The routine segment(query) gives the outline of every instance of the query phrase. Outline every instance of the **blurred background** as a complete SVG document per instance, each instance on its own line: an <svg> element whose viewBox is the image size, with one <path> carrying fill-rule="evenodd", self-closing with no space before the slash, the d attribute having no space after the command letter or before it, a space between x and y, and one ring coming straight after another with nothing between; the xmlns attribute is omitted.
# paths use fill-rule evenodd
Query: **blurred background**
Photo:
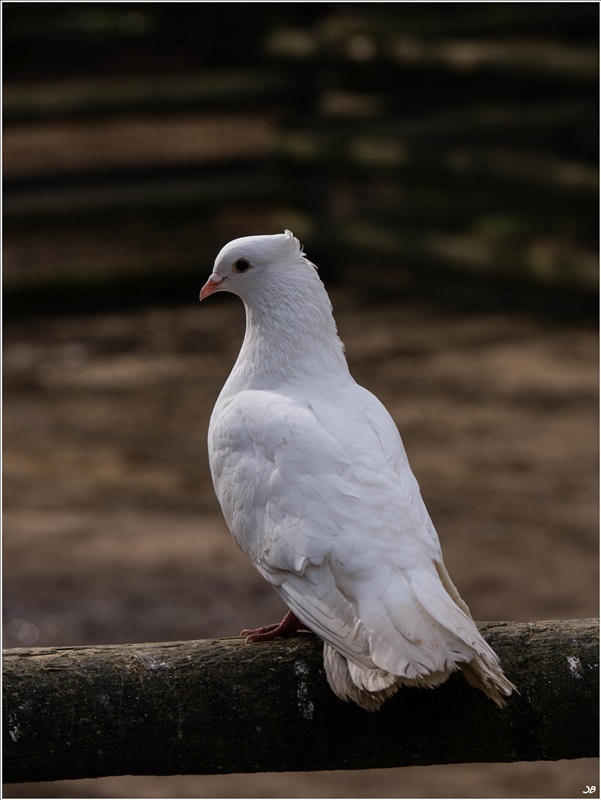
<svg viewBox="0 0 601 800"><path fill-rule="evenodd" d="M217 3L4 3L4 647L76 645L220 637L279 619L284 607L231 541L214 496L207 464L206 431L212 406L238 352L245 324L238 300L221 294L199 307L198 295L219 250L231 237L293 229L326 282L354 377L380 397L395 417L442 543L448 568L476 618L526 620L597 616L598 376L598 7L596 3L301 4ZM8 797L572 797L599 783L596 760L468 765L341 773L121 778L4 787Z"/></svg>

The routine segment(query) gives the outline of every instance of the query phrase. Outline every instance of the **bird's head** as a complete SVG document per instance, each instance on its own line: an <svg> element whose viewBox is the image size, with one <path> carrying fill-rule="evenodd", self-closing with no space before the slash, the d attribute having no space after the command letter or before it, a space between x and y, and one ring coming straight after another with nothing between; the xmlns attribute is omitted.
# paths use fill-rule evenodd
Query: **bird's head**
<svg viewBox="0 0 601 800"><path fill-rule="evenodd" d="M289 269L308 267L315 271L314 265L304 255L300 241L287 229L283 234L250 236L236 239L228 243L217 256L212 273L200 292L200 301L219 291L228 291L238 295L245 300L263 289L268 290L270 284Z"/></svg>

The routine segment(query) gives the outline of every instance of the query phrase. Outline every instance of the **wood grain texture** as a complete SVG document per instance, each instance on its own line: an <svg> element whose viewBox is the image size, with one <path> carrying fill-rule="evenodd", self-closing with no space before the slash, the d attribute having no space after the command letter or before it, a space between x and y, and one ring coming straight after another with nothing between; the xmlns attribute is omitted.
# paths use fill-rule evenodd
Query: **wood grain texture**
<svg viewBox="0 0 601 800"><path fill-rule="evenodd" d="M93 647L14 649L4 653L4 781L13 782L70 779L116 775L155 775L376 768L449 763L573 759L597 754L598 664L598 625L596 619L523 623L478 623L481 631L500 656L507 674L520 690L501 711L457 674L437 690L403 689L375 715L336 699L325 682L320 641L309 633L274 642L246 645L243 638Z"/></svg>

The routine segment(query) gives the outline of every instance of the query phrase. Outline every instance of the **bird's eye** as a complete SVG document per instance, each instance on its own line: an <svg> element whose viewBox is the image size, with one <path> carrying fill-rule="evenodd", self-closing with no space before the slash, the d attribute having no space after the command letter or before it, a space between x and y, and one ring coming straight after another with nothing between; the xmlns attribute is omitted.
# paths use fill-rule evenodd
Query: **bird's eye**
<svg viewBox="0 0 601 800"><path fill-rule="evenodd" d="M250 266L249 262L245 259L238 259L233 265L236 272L242 273L246 271Z"/></svg>

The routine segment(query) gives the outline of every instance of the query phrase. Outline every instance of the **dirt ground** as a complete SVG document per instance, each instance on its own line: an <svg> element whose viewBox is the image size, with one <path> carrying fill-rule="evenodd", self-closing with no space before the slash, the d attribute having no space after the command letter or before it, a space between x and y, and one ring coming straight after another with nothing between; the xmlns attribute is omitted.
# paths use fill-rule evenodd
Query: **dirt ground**
<svg viewBox="0 0 601 800"><path fill-rule="evenodd" d="M208 472L205 436L211 408L239 349L245 319L237 300L218 296L204 304L87 316L34 317L7 323L4 336L4 646L67 645L171 640L234 635L247 626L275 621L283 611L282 603L237 550L221 517ZM519 314L481 312L462 314L401 300L374 307L346 289L332 292L337 319L354 377L380 397L396 420L440 538L448 569L477 620L597 617L598 364L596 327ZM580 797L588 784L599 786L597 760L445 766L351 772L138 778L128 777L5 787L4 797Z"/></svg>

